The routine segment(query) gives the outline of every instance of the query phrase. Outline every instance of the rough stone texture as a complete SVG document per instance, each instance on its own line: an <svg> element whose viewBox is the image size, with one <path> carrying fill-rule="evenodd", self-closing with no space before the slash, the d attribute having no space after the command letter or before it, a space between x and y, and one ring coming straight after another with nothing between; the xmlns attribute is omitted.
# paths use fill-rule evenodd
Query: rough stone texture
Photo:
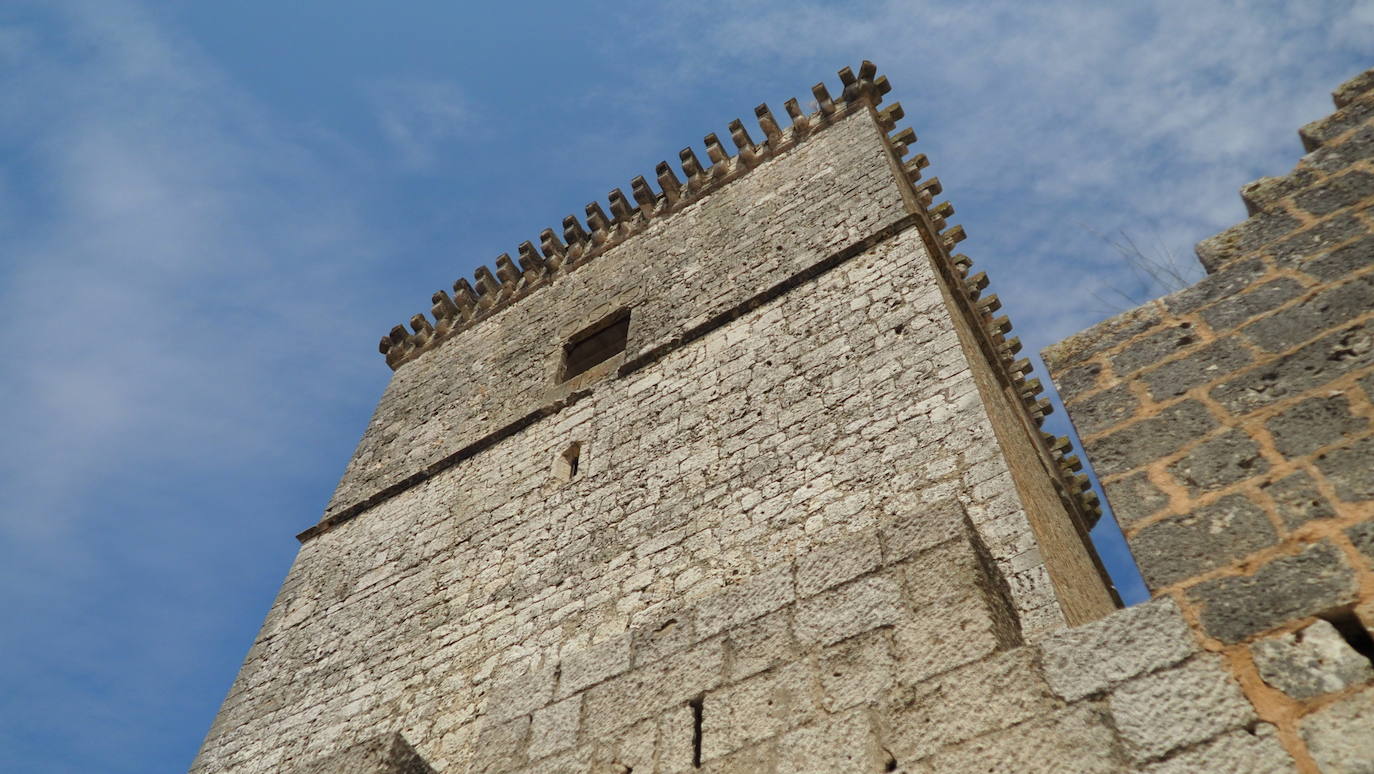
<svg viewBox="0 0 1374 774"><path fill-rule="evenodd" d="M1301 630L1264 639L1250 646L1260 676L1272 686L1297 699L1305 699L1345 689L1350 686L1374 679L1374 670L1368 658L1355 651L1329 622L1320 620Z"/></svg>
<svg viewBox="0 0 1374 774"><path fill-rule="evenodd" d="M197 772L267 772L318 759L378 731L401 730L437 771L692 771L696 746L706 771L833 770L855 760L881 768L890 708L900 695L1064 627L1064 606L1082 590L1051 579L1039 542L1047 511L1023 505L1021 480L1005 450L1015 434L1042 447L1026 412L993 415L985 400L1004 400L979 344L991 340L950 289L951 267L871 118L858 112L546 286L399 367L322 523L305 534L301 552L193 769ZM627 352L561 386L556 382L564 340L622 305L631 309ZM992 681L1005 696L1024 695L1021 720L1053 707L1036 672L1005 665ZM1044 468L1029 469L1068 519ZM581 449L576 476L560 461L574 442ZM1034 663L1036 652L1022 648L1016 664ZM977 708L977 692L965 690L960 701Z"/></svg>
<svg viewBox="0 0 1374 774"><path fill-rule="evenodd" d="M1374 774L1374 714L1374 689L1368 689L1327 706L1304 718L1301 724L1302 735L1314 760L1323 774Z"/></svg>
<svg viewBox="0 0 1374 774"><path fill-rule="evenodd" d="M311 764L294 769L292 774L433 774L434 770L424 762L399 733L389 733L358 744Z"/></svg>
<svg viewBox="0 0 1374 774"><path fill-rule="evenodd" d="M1212 774L1280 774L1297 770L1294 762L1278 740L1274 726L1259 723L1253 732L1242 730L1229 732L1211 741L1180 753L1165 761L1147 766L1142 771L1146 774L1198 774L1205 772Z"/></svg>
<svg viewBox="0 0 1374 774"><path fill-rule="evenodd" d="M737 306L752 295L811 266L907 214L878 132L866 114L856 113L834 127L687 208L650 224L647 230L568 275L560 284L539 292L396 371L326 511L327 517L363 500L373 492L415 473L563 396L554 380L561 340L621 307L633 307L626 360L660 345L692 325ZM760 216L739 217L746 209Z"/></svg>
<svg viewBox="0 0 1374 774"><path fill-rule="evenodd" d="M1181 666L1135 679L1115 691L1108 702L1114 722L1127 744L1128 753L1137 762L1154 759L1180 747L1209 739L1223 732L1249 723L1255 719L1254 711L1236 683L1230 677L1218 657L1206 655L1197 657Z"/></svg>
<svg viewBox="0 0 1374 774"><path fill-rule="evenodd" d="M1126 680L1176 664L1197 652L1197 647L1176 603L1172 599L1162 598L1128 609L1097 622L1058 633L1042 643L1045 678L1051 687L1063 700L1074 701L1100 693Z"/></svg>
<svg viewBox="0 0 1374 774"><path fill-rule="evenodd" d="M1141 567L1148 586L1155 589L1202 574L1276 542L1278 537L1262 508L1241 495L1230 495L1189 513L1171 517L1144 527L1135 533L1132 545L1135 550L1154 559Z"/></svg>
<svg viewBox="0 0 1374 774"><path fill-rule="evenodd" d="M1369 616L1371 459L1374 370L1369 207L1374 112L1369 77L1341 90L1341 111L1303 130L1313 152L1293 174L1245 187L1251 219L1199 246L1209 279L1073 337L1046 355L1149 579L1171 596L1070 630L1063 625L1101 616L1103 593L1058 456L1042 441L1002 351L1014 348L976 312L948 250L958 232L938 233L866 106L806 140L400 366L321 523L311 531L192 770L197 773L377 770L405 744L404 774L424 772L1076 772L1289 771L1310 758L1326 771L1366 771L1372 699L1366 671L1311 616ZM556 382L567 337L625 307L632 310L626 351L564 384ZM863 99L880 89L865 67L842 100ZM573 443L582 450L575 477L563 456Z"/></svg>
<svg viewBox="0 0 1374 774"><path fill-rule="evenodd" d="M1290 621L1347 605L1357 598L1355 574L1335 547L1325 542L1307 548L1296 554L1274 559L1252 574L1222 577L1195 585L1187 591L1201 609L1201 622L1206 632L1226 642L1237 642L1248 636Z"/></svg>
<svg viewBox="0 0 1374 774"><path fill-rule="evenodd" d="M1308 724L1335 692L1364 680L1367 663L1315 616L1348 622L1351 612L1369 617L1374 580L1374 329L1374 70L1339 88L1335 113L1301 129L1308 153L1289 175L1258 180L1241 188L1250 218L1199 244L1196 252L1209 275L1193 286L1104 322L1044 351L1070 418L1086 436L1085 448L1148 584L1171 593L1208 649L1217 651L1278 725L1276 735L1264 738L1239 731L1181 750L1146 771L1285 770L1309 757L1300 738L1316 739ZM1123 724L1120 729L1142 754L1155 754L1171 735L1150 738ZM1047 676L1058 686L1052 641L1047 642ZM1086 681L1078 692L1104 690L1101 681ZM1292 754L1292 761L1277 754L1280 741ZM1264 681L1290 697L1278 700ZM1338 749L1338 735L1321 738ZM1117 707L1125 687L1112 694Z"/></svg>

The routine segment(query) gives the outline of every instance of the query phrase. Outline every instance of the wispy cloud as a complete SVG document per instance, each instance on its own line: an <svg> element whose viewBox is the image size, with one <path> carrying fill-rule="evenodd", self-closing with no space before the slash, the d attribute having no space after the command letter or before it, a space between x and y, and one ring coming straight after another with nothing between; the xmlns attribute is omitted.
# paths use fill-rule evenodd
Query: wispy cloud
<svg viewBox="0 0 1374 774"><path fill-rule="evenodd" d="M291 497L284 482L302 473L290 454L323 433L342 402L367 401L367 395L338 396L328 386L360 365L342 353L371 338L356 314L366 292L354 275L385 254L360 217L349 174L293 127L270 118L198 53L130 4L101 1L33 12L26 26L0 27L0 147L5 149L0 191L5 257L0 262L0 329L6 330L6 360L0 367L0 546L0 602L26 626L0 631L0 651L27 668L4 675L0 747L15 756L71 722L81 723L91 736L60 743L73 771L95 749L124 750L154 742L157 730L126 727L143 707L165 710L183 700L166 696L174 683L201 679L194 670L222 634L223 615L206 614L229 601L214 593L206 568L218 565L263 509ZM263 490L239 494L232 522L205 519L213 501L236 489L232 482L254 481ZM114 689L132 711L122 717L91 696ZM309 376L288 366L303 348L313 348L316 373ZM137 761L111 760L110 771L143 770ZM145 684L136 676L158 672L172 683ZM104 617L92 606L118 606L119 616ZM99 638L82 636L98 620ZM220 583L237 575L224 565Z"/></svg>
<svg viewBox="0 0 1374 774"><path fill-rule="evenodd" d="M433 170L441 158L446 147L466 136L472 127L474 109L455 84L441 80L387 80L370 83L364 88L374 108L380 129L399 155L402 164L411 171L424 172Z"/></svg>

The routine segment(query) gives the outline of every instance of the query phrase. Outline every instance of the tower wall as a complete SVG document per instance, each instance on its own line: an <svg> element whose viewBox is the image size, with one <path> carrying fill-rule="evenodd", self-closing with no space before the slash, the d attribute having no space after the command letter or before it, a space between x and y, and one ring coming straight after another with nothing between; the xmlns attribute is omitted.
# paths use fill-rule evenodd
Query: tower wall
<svg viewBox="0 0 1374 774"><path fill-rule="evenodd" d="M589 216L585 241L544 242L547 265L499 260L497 276L478 271L478 293L436 299L436 322L420 317L382 342L396 373L322 521L301 534L302 549L195 764L195 772L313 771L334 761L372 761L403 744L434 771L879 770L1058 706L1036 671L1039 651L1019 646L1112 610L1112 598L1083 535L1085 527L1007 367L1005 331L948 253L963 232L943 229L944 210L911 183L925 162L899 163L914 135L889 137L895 113L874 108L886 84L866 67L835 103L818 91L821 110L781 132L763 121L767 142L687 173L679 202L664 194L634 213L612 195L613 220ZM625 351L580 376L559 381L569 337L625 309L631 314ZM959 668L979 670L964 703L987 705L976 722L912 715ZM1068 541L1072 551L1042 551L1042 537Z"/></svg>

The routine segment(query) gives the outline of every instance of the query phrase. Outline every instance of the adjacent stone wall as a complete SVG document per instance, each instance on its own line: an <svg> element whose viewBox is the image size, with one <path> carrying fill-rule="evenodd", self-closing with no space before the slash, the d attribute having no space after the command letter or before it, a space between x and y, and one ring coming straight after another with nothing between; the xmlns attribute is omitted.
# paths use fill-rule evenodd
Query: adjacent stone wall
<svg viewBox="0 0 1374 774"><path fill-rule="evenodd" d="M1197 247L1209 277L1195 285L1078 334L1043 353L1151 591L1176 599L1204 642L1239 679L1262 719L1272 722L1304 770L1367 771L1374 725L1369 657L1374 655L1367 628L1374 625L1374 207L1374 74L1371 70L1336 92L1337 113L1301 130L1308 154L1287 177L1261 180L1242 189L1251 218ZM1340 768L1337 758L1364 755L1365 768Z"/></svg>

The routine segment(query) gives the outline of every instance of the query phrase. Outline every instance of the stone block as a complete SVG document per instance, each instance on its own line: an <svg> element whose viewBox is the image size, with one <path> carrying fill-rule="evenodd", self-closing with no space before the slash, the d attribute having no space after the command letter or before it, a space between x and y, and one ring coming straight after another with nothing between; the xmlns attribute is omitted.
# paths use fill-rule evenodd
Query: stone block
<svg viewBox="0 0 1374 774"><path fill-rule="evenodd" d="M552 664L531 668L523 672L512 670L494 680L487 697L485 715L491 722L499 722L527 714L552 702L557 675L556 667Z"/></svg>
<svg viewBox="0 0 1374 774"><path fill-rule="evenodd" d="M1342 690L1350 686L1374 679L1374 670L1368 658L1354 650L1341 636L1334 626L1325 620L1319 620L1303 629L1263 639L1251 645L1252 657L1261 677L1273 687L1296 699L1305 699Z"/></svg>
<svg viewBox="0 0 1374 774"><path fill-rule="evenodd" d="M1346 529L1345 533L1357 550L1369 558L1370 562L1374 565L1374 521L1366 521Z"/></svg>
<svg viewBox="0 0 1374 774"><path fill-rule="evenodd" d="M1280 306L1306 293L1306 287L1290 277L1282 277L1255 286L1245 292L1229 297L1225 303L1217 304L1199 312L1205 322L1217 333L1224 333ZM1222 342L1232 342L1229 338ZM1245 357L1244 363L1251 358Z"/></svg>
<svg viewBox="0 0 1374 774"><path fill-rule="evenodd" d="M1374 774L1374 708L1374 687L1360 692L1326 706L1302 719L1299 730L1322 774Z"/></svg>
<svg viewBox="0 0 1374 774"><path fill-rule="evenodd" d="M1310 453L1324 446L1339 442L1344 437L1360 434L1369 427L1369 419L1351 414L1348 398L1342 395L1328 395L1305 399L1284 410L1268 421L1267 427L1279 451L1287 457L1299 457Z"/></svg>
<svg viewBox="0 0 1374 774"><path fill-rule="evenodd" d="M291 774L433 774L433 770L409 744L400 733L392 732L375 737L308 765L291 769Z"/></svg>
<svg viewBox="0 0 1374 774"><path fill-rule="evenodd" d="M983 596L975 592L924 607L898 621L892 632L897 677L902 683L911 684L982 658L1003 647L1006 637L1000 630L1001 623L989 608Z"/></svg>
<svg viewBox="0 0 1374 774"><path fill-rule="evenodd" d="M1361 170L1354 170L1330 179L1295 196L1294 203L1300 208L1315 215L1326 215L1346 207L1353 206L1374 197L1374 174Z"/></svg>
<svg viewBox="0 0 1374 774"><path fill-rule="evenodd" d="M1124 477L1103 486L1113 513L1122 527L1127 527L1143 518L1153 515L1169 504L1169 498L1152 483L1144 471Z"/></svg>
<svg viewBox="0 0 1374 774"><path fill-rule="evenodd" d="M785 608L735 628L727 633L727 645L730 655L727 679L731 681L739 680L793 658L800 652L792 632L792 608Z"/></svg>
<svg viewBox="0 0 1374 774"><path fill-rule="evenodd" d="M791 563L784 563L758 572L699 602L696 613L696 636L700 638L710 637L724 630L762 616L794 601L795 593Z"/></svg>
<svg viewBox="0 0 1374 774"><path fill-rule="evenodd" d="M1258 282L1270 270L1258 257L1235 262L1203 278L1193 285L1166 296L1160 300L1173 315L1181 316L1241 293Z"/></svg>
<svg viewBox="0 0 1374 774"><path fill-rule="evenodd" d="M1254 215L1242 223L1197 244L1195 250L1200 262L1209 273L1216 271L1226 264L1252 253L1298 229L1301 225L1300 221L1286 214L1274 212Z"/></svg>
<svg viewBox="0 0 1374 774"><path fill-rule="evenodd" d="M891 574L879 574L865 577L797 603L795 610L794 632L799 642L806 644L827 645L872 629L893 624L901 617L903 608L900 584Z"/></svg>
<svg viewBox="0 0 1374 774"><path fill-rule="evenodd" d="M631 641L635 664L640 665L659 660L686 648L696 641L694 621L694 611L683 605L674 605L670 608L664 610L631 631Z"/></svg>
<svg viewBox="0 0 1374 774"><path fill-rule="evenodd" d="M710 760L725 756L752 744L803 724L820 715L817 679L807 662L793 662L709 692L704 696L701 713L702 741L702 760Z"/></svg>
<svg viewBox="0 0 1374 774"><path fill-rule="evenodd" d="M887 704L884 710L889 737L887 745L899 761L916 761L934 754L946 746L1008 727L1027 719L1053 711L1058 705L1041 677L1034 648L1019 648L951 671L904 690Z"/></svg>
<svg viewBox="0 0 1374 774"><path fill-rule="evenodd" d="M1229 495L1187 514L1171 516L1143 528L1130 537L1130 546L1147 584L1153 589L1161 588L1223 566L1277 542L1278 536L1268 517L1261 508L1242 495Z"/></svg>
<svg viewBox="0 0 1374 774"><path fill-rule="evenodd" d="M1303 271L1324 282L1334 282L1374 264L1374 236L1370 236L1314 257L1300 266Z"/></svg>
<svg viewBox="0 0 1374 774"><path fill-rule="evenodd" d="M1033 719L999 732L976 738L946 749L920 762L924 769L933 772L975 772L985 774L1115 774L1127 769L1118 741L1104 710L1096 704L1084 703L1058 712L1045 719Z"/></svg>
<svg viewBox="0 0 1374 774"><path fill-rule="evenodd" d="M1137 422L1098 439L1085 442L1087 452L1098 474L1104 477L1124 473L1178 451L1181 447L1206 434L1217 426L1216 420L1202 404L1193 400L1186 400L1162 410L1155 416Z"/></svg>
<svg viewBox="0 0 1374 774"><path fill-rule="evenodd" d="M582 649L566 652L561 659L558 692L559 697L567 696L625 671L631 667L631 638L628 632Z"/></svg>
<svg viewBox="0 0 1374 774"><path fill-rule="evenodd" d="M1151 396L1157 401L1166 401L1183 395L1189 390L1218 380L1249 365L1255 359L1248 350L1232 339L1226 338L1206 345L1184 357L1169 362L1145 372L1138 377L1146 386Z"/></svg>
<svg viewBox="0 0 1374 774"><path fill-rule="evenodd" d="M529 740L531 717L526 715L504 722L496 723L484 722L473 749L473 756L468 771L484 774L499 774L518 770L526 761L526 747Z"/></svg>
<svg viewBox="0 0 1374 774"><path fill-rule="evenodd" d="M1078 398L1065 405L1079 436L1087 437L1099 434L1131 418L1139 405L1139 401L1131 391L1128 384L1120 384L1084 398Z"/></svg>
<svg viewBox="0 0 1374 774"><path fill-rule="evenodd" d="M614 731L663 711L676 704L684 704L690 699L720 684L724 666L724 648L720 638L701 643L689 650L677 653L660 661L640 667L592 687L584 695L585 732L595 738L602 738Z"/></svg>
<svg viewBox="0 0 1374 774"><path fill-rule="evenodd" d="M1199 338L1191 323L1184 322L1170 324L1134 341L1116 354L1110 357L1114 375L1118 378L1124 378L1142 369L1153 366L1185 349L1191 347L1199 342Z"/></svg>
<svg viewBox="0 0 1374 774"><path fill-rule="evenodd" d="M895 563L911 555L965 534L964 510L957 500L948 500L932 506L924 506L904 497L887 505L880 517L879 531L882 544L882 557L885 564Z"/></svg>
<svg viewBox="0 0 1374 774"><path fill-rule="evenodd" d="M1362 369L1374 363L1374 337L1365 323L1356 323L1326 335L1272 361L1251 369L1211 389L1209 395L1232 414L1238 416L1321 386L1345 374Z"/></svg>
<svg viewBox="0 0 1374 774"><path fill-rule="evenodd" d="M1291 529L1295 529L1312 520L1334 517L1335 513L1329 502L1317 490L1311 478L1307 473L1300 471L1289 475L1275 482L1263 484L1261 488L1273 499L1277 512L1285 526Z"/></svg>
<svg viewBox="0 0 1374 774"><path fill-rule="evenodd" d="M1167 596L1119 611L1101 620L1051 635L1040 643L1043 652L1042 665L1047 684L1064 700L1074 701L1099 693L1127 680L1177 664L1198 651L1198 647L1175 602Z"/></svg>
<svg viewBox="0 0 1374 774"><path fill-rule="evenodd" d="M1158 326L1162 320L1158 305L1148 304L1130 310L1101 322L1088 329L1042 350L1042 359L1057 381L1061 372L1095 354L1112 348Z"/></svg>
<svg viewBox="0 0 1374 774"><path fill-rule="evenodd" d="M887 758L877 741L867 712L862 708L856 708L847 712L826 717L806 726L790 731L779 740L777 747L777 771L789 774L832 774L838 772L876 772L884 770Z"/></svg>
<svg viewBox="0 0 1374 774"><path fill-rule="evenodd" d="M796 590L799 597L808 597L876 569L882 560L877 534L870 531L863 531L846 535L831 543L815 546L796 558Z"/></svg>
<svg viewBox="0 0 1374 774"><path fill-rule="evenodd" d="M1247 325L1240 332L1259 348L1271 352L1279 352L1291 349L1326 330L1345 324L1362 315L1374 306L1374 276L1360 275L1340 285L1324 288L1309 298Z"/></svg>
<svg viewBox="0 0 1374 774"><path fill-rule="evenodd" d="M533 760L571 748L576 744L579 727L582 696L573 696L538 710L533 714L531 725L531 736L528 748L528 756Z"/></svg>
<svg viewBox="0 0 1374 774"><path fill-rule="evenodd" d="M1235 679L1227 672L1221 658L1210 654L1198 656L1180 666L1134 679L1116 688L1110 696L1109 705L1116 727L1127 744L1127 750L1132 759L1143 762L1158 758L1178 748L1207 740L1224 732L1252 722L1257 718Z"/></svg>
<svg viewBox="0 0 1374 774"><path fill-rule="evenodd" d="M1351 603L1358 597L1355 575L1334 545L1324 541L1305 548L1296 554L1273 559L1252 574L1222 577L1192 586L1186 594L1201 607L1200 619L1205 632L1225 642L1232 643L1281 624Z"/></svg>
<svg viewBox="0 0 1374 774"><path fill-rule="evenodd" d="M1346 502L1365 502L1374 499L1374 466L1369 463L1374 457L1374 436L1358 439L1345 448L1340 448L1318 455L1313 463L1335 489L1337 497Z"/></svg>
<svg viewBox="0 0 1374 774"><path fill-rule="evenodd" d="M1164 761L1147 766L1142 770L1142 774L1200 774L1204 773L1229 774L1287 774L1297 771L1295 763L1279 741L1274 725L1259 723L1253 731L1241 730L1231 731L1203 744L1175 755Z"/></svg>
<svg viewBox="0 0 1374 774"><path fill-rule="evenodd" d="M1269 468L1269 464L1262 456L1258 445L1242 429L1228 428L1216 436L1203 441L1168 467L1169 473L1190 489L1190 494L1194 496L1218 489L1263 473Z"/></svg>
<svg viewBox="0 0 1374 774"><path fill-rule="evenodd" d="M835 713L854 706L879 702L891 688L894 682L894 661L890 634L885 628L865 633L827 648L819 655L818 672L821 689L821 704L827 712Z"/></svg>

